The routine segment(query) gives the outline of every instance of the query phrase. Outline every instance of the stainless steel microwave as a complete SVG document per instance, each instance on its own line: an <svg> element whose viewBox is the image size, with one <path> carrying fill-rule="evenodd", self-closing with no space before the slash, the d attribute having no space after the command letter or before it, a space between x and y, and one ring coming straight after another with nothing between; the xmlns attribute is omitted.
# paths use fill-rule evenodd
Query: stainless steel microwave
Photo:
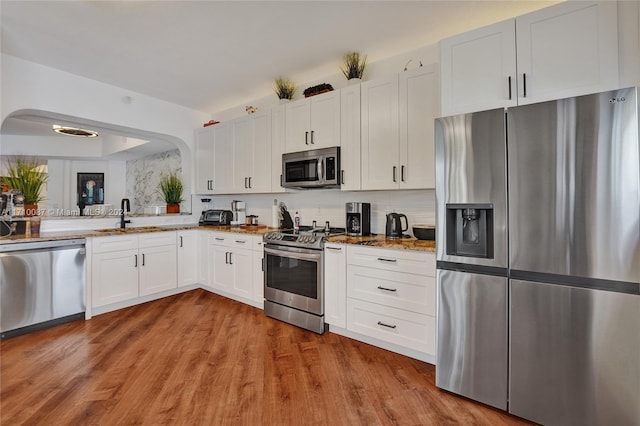
<svg viewBox="0 0 640 426"><path fill-rule="evenodd" d="M282 154L282 186L286 188L340 188L340 182L339 176L340 166L340 147L333 147L329 148Z"/></svg>

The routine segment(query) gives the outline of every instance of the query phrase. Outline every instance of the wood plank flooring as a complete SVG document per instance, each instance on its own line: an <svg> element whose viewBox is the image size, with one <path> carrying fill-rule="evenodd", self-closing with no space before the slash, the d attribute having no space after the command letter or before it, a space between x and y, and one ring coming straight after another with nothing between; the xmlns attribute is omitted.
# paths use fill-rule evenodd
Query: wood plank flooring
<svg viewBox="0 0 640 426"><path fill-rule="evenodd" d="M201 290L189 292L95 317L89 321L78 321L2 341L0 348L0 424L5 425L105 425L128 424L153 425L168 424L187 425L512 425L529 423L504 413L435 388L435 370L432 365L330 333L321 336L264 316L262 310Z"/></svg>

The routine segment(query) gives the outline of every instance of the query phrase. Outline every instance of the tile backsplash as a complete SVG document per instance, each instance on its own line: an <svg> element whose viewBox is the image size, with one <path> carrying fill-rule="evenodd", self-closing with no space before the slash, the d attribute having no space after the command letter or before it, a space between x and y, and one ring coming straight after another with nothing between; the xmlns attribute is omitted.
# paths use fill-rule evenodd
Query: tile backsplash
<svg viewBox="0 0 640 426"><path fill-rule="evenodd" d="M380 234L385 232L386 213L395 212L406 214L409 222L409 235L413 224L430 224L435 225L435 190L408 190L386 191L349 192L337 190L328 190L315 189L311 190L290 191L277 194L252 194L227 196L223 195L192 195L192 204L194 214L206 208L225 209L230 209L232 199L246 202L246 213L258 215L260 224L271 225L271 207L275 198L285 203L292 216L297 210L301 216L303 225L311 225L312 221L316 219L318 225L323 225L328 219L332 226L344 227L346 218L345 207L346 202L371 202L371 229L373 233ZM208 203L203 203L201 199L211 199Z"/></svg>

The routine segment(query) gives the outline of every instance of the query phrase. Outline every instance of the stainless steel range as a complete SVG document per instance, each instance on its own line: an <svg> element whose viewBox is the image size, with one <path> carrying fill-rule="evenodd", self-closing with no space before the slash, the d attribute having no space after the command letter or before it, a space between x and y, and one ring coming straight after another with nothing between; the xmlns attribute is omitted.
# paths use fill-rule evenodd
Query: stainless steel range
<svg viewBox="0 0 640 426"><path fill-rule="evenodd" d="M323 269L324 255L323 248L325 239L329 236L344 234L344 228L329 228L328 221L325 227L302 226L300 231L286 230L276 231L265 234L263 238L264 242L265 265L264 274L265 297L264 310L266 315L295 325L320 334L326 331L324 319L324 280Z"/></svg>

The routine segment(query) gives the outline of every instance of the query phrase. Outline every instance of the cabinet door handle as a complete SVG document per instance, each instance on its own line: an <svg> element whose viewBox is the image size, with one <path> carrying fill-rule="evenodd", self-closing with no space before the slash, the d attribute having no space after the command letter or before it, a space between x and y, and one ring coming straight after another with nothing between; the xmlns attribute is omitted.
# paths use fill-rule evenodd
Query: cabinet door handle
<svg viewBox="0 0 640 426"><path fill-rule="evenodd" d="M305 144L308 145L309 145L308 139L309 133L307 130L305 133Z"/></svg>
<svg viewBox="0 0 640 426"><path fill-rule="evenodd" d="M311 144L314 144L314 132L312 129L311 134L311 138L310 140Z"/></svg>
<svg viewBox="0 0 640 426"><path fill-rule="evenodd" d="M183 245L183 238L184 237L180 236L180 246L182 249Z"/></svg>
<svg viewBox="0 0 640 426"><path fill-rule="evenodd" d="M511 100L512 100L512 78L510 75L508 78L508 99Z"/></svg>
<svg viewBox="0 0 640 426"><path fill-rule="evenodd" d="M391 325L384 323L380 321L379 321L376 323L380 326L386 327L389 328L394 329L398 326L394 325Z"/></svg>
<svg viewBox="0 0 640 426"><path fill-rule="evenodd" d="M229 252L225 252L225 264L228 264L229 262Z"/></svg>
<svg viewBox="0 0 640 426"><path fill-rule="evenodd" d="M231 264L233 264L232 259L232 252L229 252L229 264L233 265Z"/></svg>
<svg viewBox="0 0 640 426"><path fill-rule="evenodd" d="M253 178L249 177L248 178L249 187L250 189L252 188L252 184L251 179Z"/></svg>
<svg viewBox="0 0 640 426"><path fill-rule="evenodd" d="M404 182L405 180L405 173L404 170L405 172L405 167L403 164L401 167L401 181Z"/></svg>
<svg viewBox="0 0 640 426"><path fill-rule="evenodd" d="M527 96L527 90L526 77L526 73L523 73L523 97L526 98Z"/></svg>
<svg viewBox="0 0 640 426"><path fill-rule="evenodd" d="M137 268L138 266L138 255L136 255L138 254L134 255L134 267Z"/></svg>
<svg viewBox="0 0 640 426"><path fill-rule="evenodd" d="M390 262L394 263L397 262L397 259L390 259L378 257L377 260L385 262Z"/></svg>
<svg viewBox="0 0 640 426"><path fill-rule="evenodd" d="M397 182L396 176L397 168L396 166L393 166L393 182Z"/></svg>
<svg viewBox="0 0 640 426"><path fill-rule="evenodd" d="M246 189L248 188L247 181L247 177L244 177L244 188Z"/></svg>
<svg viewBox="0 0 640 426"><path fill-rule="evenodd" d="M337 251L341 251L342 249L343 248L333 247L325 247L325 249Z"/></svg>
<svg viewBox="0 0 640 426"><path fill-rule="evenodd" d="M378 289L385 291L391 292L395 292L398 290L396 289L383 287L381 286L377 286Z"/></svg>
<svg viewBox="0 0 640 426"><path fill-rule="evenodd" d="M145 255L143 252L142 257L142 266L145 266Z"/></svg>

